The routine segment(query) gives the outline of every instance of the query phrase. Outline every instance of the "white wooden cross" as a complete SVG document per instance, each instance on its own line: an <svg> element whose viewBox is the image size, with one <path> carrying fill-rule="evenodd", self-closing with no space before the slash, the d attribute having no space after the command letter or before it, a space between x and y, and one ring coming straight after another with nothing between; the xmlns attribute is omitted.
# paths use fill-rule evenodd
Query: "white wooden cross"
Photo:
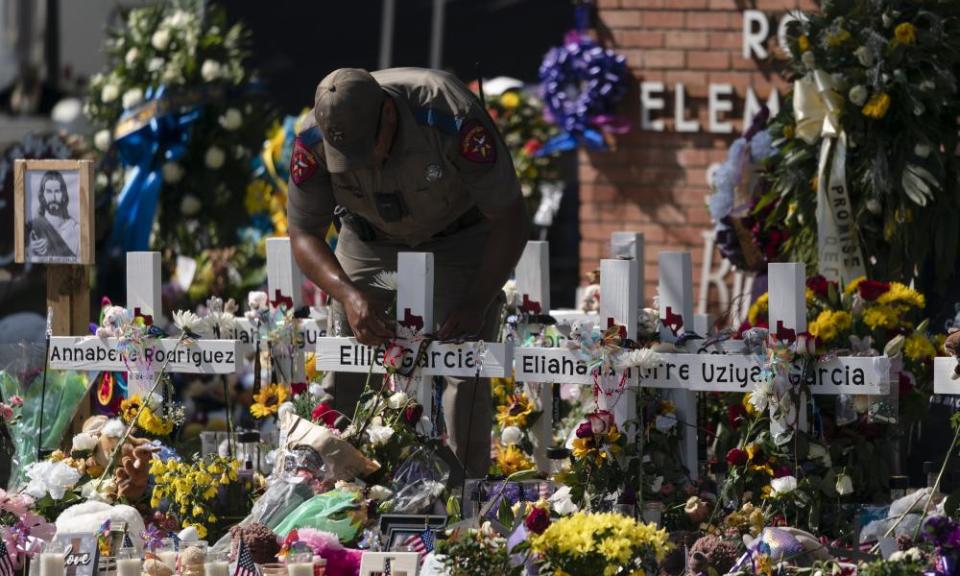
<svg viewBox="0 0 960 576"><path fill-rule="evenodd" d="M530 314L545 314L550 308L549 243L542 241L528 241L515 269L516 287L520 300L520 312ZM540 471L546 473L550 471L550 462L546 453L552 443L554 400L554 390L555 383L551 381L539 382L525 381L524 385L528 395L541 413L531 432L531 440L534 447L533 454L535 463ZM520 339L525 337L524 330L520 330Z"/></svg>
<svg viewBox="0 0 960 576"><path fill-rule="evenodd" d="M405 351L401 361L401 371L413 370L414 376L429 376L438 375L471 378L477 375L478 368L482 377L504 377L512 374L513 344L469 341L460 343L430 342L420 355L420 342L416 340L399 340L395 343ZM422 334L432 333L435 327L433 306L434 262L432 253L402 252L398 254L396 319L399 325ZM351 337L321 337L317 339L316 354L317 369L323 371L365 373L371 370L379 374L387 372L384 366L385 347L364 346ZM425 414L431 414L433 409L431 379L425 378L418 383L417 400L423 406Z"/></svg>
<svg viewBox="0 0 960 576"><path fill-rule="evenodd" d="M146 395L152 388L157 370L166 363L166 373L221 374L235 373L242 364L239 358L239 343L234 339L188 340L167 337L149 340L143 351L145 359L137 358L137 351L120 347L117 338L64 336L51 338L49 358L50 368L55 369L108 371L128 371L128 395ZM127 306L130 313L143 317L148 325L162 317L161 294L160 254L156 252L128 252L127 257ZM149 370L143 371L144 361L149 365Z"/></svg>
<svg viewBox="0 0 960 576"><path fill-rule="evenodd" d="M530 382L553 382L586 385L599 384L598 407L612 411L617 424L622 430L625 423L636 418L636 374L631 372L624 374L605 373L595 376L585 360L581 359L576 352L566 347L556 348L545 348L532 347L515 349L515 372L517 381ZM637 313L639 300L638 265L637 260L605 259L601 261L601 293L599 319L601 330L614 325L622 326L626 332L625 337L631 339L637 338ZM619 390L621 376L625 376L622 390Z"/></svg>
<svg viewBox="0 0 960 576"><path fill-rule="evenodd" d="M659 315L661 323L660 334L661 342L674 343L686 332L695 332L696 319L693 313L693 293L691 257L689 253L681 252L662 252L658 255L659 277ZM697 430L698 400L696 392L684 387L668 389L665 395L674 405L676 409L677 425L680 431L682 446L680 459L689 472L691 479L697 480L699 476L698 455L698 437ZM681 347L696 350L700 340L691 340ZM701 337L706 334L698 333Z"/></svg>
<svg viewBox="0 0 960 576"><path fill-rule="evenodd" d="M268 300L277 301L288 298L295 310L303 306L302 289L304 277L293 257L289 237L278 237L266 239L267 281ZM285 369L278 372L278 376L285 382L299 383L305 381L304 368L304 351L316 348L317 338L326 336L326 308L311 311L311 317L299 320L299 335L296 352L292 356L288 354L283 346L271 346L271 351L274 361L284 363ZM240 340L242 353L249 353L255 346L259 333L255 326L245 317L239 316L232 331L225 332L223 336Z"/></svg>

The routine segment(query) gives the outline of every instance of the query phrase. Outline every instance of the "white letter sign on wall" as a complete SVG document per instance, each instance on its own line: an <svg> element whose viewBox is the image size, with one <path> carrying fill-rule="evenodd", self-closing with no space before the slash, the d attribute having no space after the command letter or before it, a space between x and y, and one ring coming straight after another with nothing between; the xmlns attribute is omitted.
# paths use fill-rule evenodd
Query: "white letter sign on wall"
<svg viewBox="0 0 960 576"><path fill-rule="evenodd" d="M748 59L755 55L758 59L766 59L768 55L764 43L768 36L770 30L769 21L766 14L758 10L751 9L743 11L742 31L743 45L743 58Z"/></svg>
<svg viewBox="0 0 960 576"><path fill-rule="evenodd" d="M662 95L665 89L663 82L641 82L641 125L643 129L663 132L665 127L662 119L652 120L651 113L654 110L662 110L666 107Z"/></svg>

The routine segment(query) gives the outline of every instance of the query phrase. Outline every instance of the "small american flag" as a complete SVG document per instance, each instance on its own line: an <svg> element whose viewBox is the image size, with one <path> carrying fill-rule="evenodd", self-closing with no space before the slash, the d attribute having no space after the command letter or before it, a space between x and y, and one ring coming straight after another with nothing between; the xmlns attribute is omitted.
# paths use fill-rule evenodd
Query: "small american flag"
<svg viewBox="0 0 960 576"><path fill-rule="evenodd" d="M14 576L15 570L5 543L2 537L0 537L0 576Z"/></svg>
<svg viewBox="0 0 960 576"><path fill-rule="evenodd" d="M252 553L241 538L238 545L236 566L233 572L233 576L260 576L260 573L253 559Z"/></svg>
<svg viewBox="0 0 960 576"><path fill-rule="evenodd" d="M134 546L133 542L128 533L125 530L123 537L122 547L125 548L133 548Z"/></svg>
<svg viewBox="0 0 960 576"><path fill-rule="evenodd" d="M435 540L435 536L431 530L427 529L422 532L410 536L404 540L403 545L411 547L415 551L421 554L432 552L434 548Z"/></svg>

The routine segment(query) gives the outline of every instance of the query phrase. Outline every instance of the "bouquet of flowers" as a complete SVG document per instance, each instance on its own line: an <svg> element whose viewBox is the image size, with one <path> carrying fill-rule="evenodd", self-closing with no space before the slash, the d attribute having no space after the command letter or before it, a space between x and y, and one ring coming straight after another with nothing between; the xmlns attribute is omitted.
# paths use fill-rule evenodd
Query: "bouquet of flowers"
<svg viewBox="0 0 960 576"><path fill-rule="evenodd" d="M627 576L633 574L657 574L658 564L671 548L666 531L657 529L654 525L640 523L631 518L613 513L592 513L578 512L569 516L553 521L543 532L530 538L530 546L541 574L548 576L564 574L601 574L605 576Z"/></svg>
<svg viewBox="0 0 960 576"><path fill-rule="evenodd" d="M770 186L758 205L770 207L766 223L779 228L785 225L789 238L784 247L789 258L816 266L818 235L812 223L830 218L857 231L852 245L862 251L860 260L870 278L909 284L913 279L921 290L942 293L955 271L959 245L955 223L960 212L957 190L957 164L953 159L958 136L951 126L960 112L955 74L960 58L960 34L950 23L960 16L960 6L950 2L916 3L909 0L853 0L825 3L819 12L808 13L788 26L788 45L796 81L787 103L769 129L778 152L771 163ZM827 192L843 196L827 201Z"/></svg>
<svg viewBox="0 0 960 576"><path fill-rule="evenodd" d="M189 463L182 461L178 458L170 458L165 461L159 458L151 459L150 472L154 479L154 485L150 499L151 508L160 509L165 503L167 512L177 518L181 528L194 527L201 538L206 538L210 528L218 525L217 511L225 509L226 500L231 500L231 505L235 506L241 503L230 499L217 500L222 488L238 483L239 460L209 455L205 457L195 456L193 461Z"/></svg>
<svg viewBox="0 0 960 576"><path fill-rule="evenodd" d="M101 170L108 177L98 185L98 193L114 196L113 246L127 250L159 249L166 254L193 257L211 256L198 266L200 274L215 255L207 254L213 248L220 250L219 259L241 259L239 269L246 269L250 246L230 247L237 241L236 232L249 218L243 204L235 200L251 180L251 160L260 148L270 119L253 75L245 62L249 45L248 35L241 23L230 25L223 10L198 0L176 0L128 10L122 26L111 29L105 49L109 63L107 71L92 77L85 113L99 130L94 137L95 147L103 154ZM222 274L219 279L237 284L243 279Z"/></svg>

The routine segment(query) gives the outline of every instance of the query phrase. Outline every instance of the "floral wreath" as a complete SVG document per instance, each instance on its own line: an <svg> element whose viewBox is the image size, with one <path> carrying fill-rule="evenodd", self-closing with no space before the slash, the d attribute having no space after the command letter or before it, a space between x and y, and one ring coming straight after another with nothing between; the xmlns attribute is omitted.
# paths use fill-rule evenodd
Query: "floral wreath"
<svg viewBox="0 0 960 576"><path fill-rule="evenodd" d="M551 119L563 132L549 141L538 151L538 156L575 148L581 141L591 148L604 150L607 146L602 132L625 133L631 128L627 122L613 113L615 106L625 95L627 88L627 69L625 57L599 45L591 38L581 32L578 25L578 30L569 32L562 46L555 47L548 51L539 69L539 76L543 86L545 107Z"/></svg>

